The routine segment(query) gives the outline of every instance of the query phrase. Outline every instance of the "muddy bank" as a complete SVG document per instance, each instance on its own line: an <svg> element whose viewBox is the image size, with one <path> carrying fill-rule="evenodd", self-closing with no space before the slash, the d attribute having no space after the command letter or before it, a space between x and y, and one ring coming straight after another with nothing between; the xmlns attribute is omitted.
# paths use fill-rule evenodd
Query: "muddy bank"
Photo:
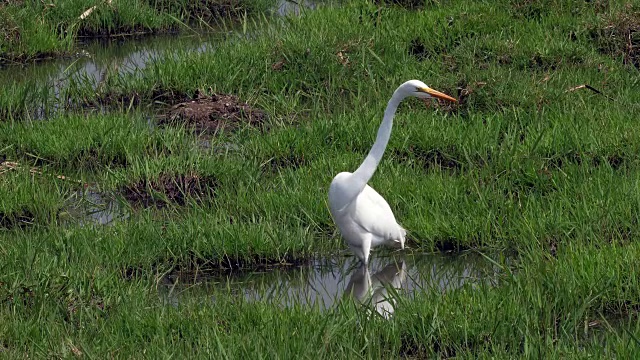
<svg viewBox="0 0 640 360"><path fill-rule="evenodd" d="M163 115L159 118L159 124L166 126L184 126L198 133L212 134L224 130L236 130L245 126L259 127L263 127L267 117L265 112L246 103L240 100L237 96L228 94L219 94L207 95L198 91L193 99L179 103L173 106Z"/></svg>
<svg viewBox="0 0 640 360"><path fill-rule="evenodd" d="M627 3L624 10L610 15L601 16L600 23L591 27L589 34L594 44L596 45L599 52L621 59L624 64L631 65L640 70L640 6L635 6Z"/></svg>
<svg viewBox="0 0 640 360"><path fill-rule="evenodd" d="M182 206L186 205L190 199L197 202L201 202L214 195L218 182L213 176L202 176L194 173L184 174L170 174L164 173L153 179L142 179L132 184L122 187L120 190L124 198L130 203L135 206L149 207L154 206L158 208L164 207L170 204Z"/></svg>
<svg viewBox="0 0 640 360"><path fill-rule="evenodd" d="M36 223L36 217L33 212L25 208L24 208L11 212L0 212L0 229L9 230L16 229L14 228L23 229L32 226Z"/></svg>

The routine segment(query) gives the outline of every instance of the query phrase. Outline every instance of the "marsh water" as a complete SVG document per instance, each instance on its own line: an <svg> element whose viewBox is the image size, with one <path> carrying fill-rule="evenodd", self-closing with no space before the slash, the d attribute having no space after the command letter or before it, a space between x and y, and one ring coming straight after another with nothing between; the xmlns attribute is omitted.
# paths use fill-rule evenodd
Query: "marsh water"
<svg viewBox="0 0 640 360"><path fill-rule="evenodd" d="M108 225L119 220L126 219L129 215L127 208L120 203L117 197L113 194L102 193L95 189L89 188L72 193L67 199L65 211L59 215L62 221L77 223L81 225Z"/></svg>
<svg viewBox="0 0 640 360"><path fill-rule="evenodd" d="M228 32L220 31L215 33L148 36L137 38L116 38L93 40L84 42L76 53L60 59L36 62L21 65L0 67L0 85L8 87L18 83L24 83L31 84L35 87L45 85L50 104L42 104L37 106L32 116L37 119L45 119L57 110L64 102L63 93L76 84L80 84L84 87L89 85L96 91L112 76L130 73L132 74L144 69L155 61L161 61L165 57L180 52L201 52L210 50L216 43L224 40Z"/></svg>
<svg viewBox="0 0 640 360"><path fill-rule="evenodd" d="M349 254L315 259L304 265L293 267L278 267L265 271L242 271L216 275L194 272L173 272L161 278L159 288L162 299L169 304L178 305L181 299L199 297L207 301L216 301L216 294L223 294L226 299L229 293L250 302L266 302L283 308L297 306L315 307L321 310L331 309L347 297L370 306L383 316L388 317L395 311L396 295L411 297L422 292L444 292L464 287L495 286L504 274L499 261L490 260L492 257L475 252L469 252L453 255L441 253L409 253L397 252L392 254L375 254L368 267L362 266L359 260Z"/></svg>

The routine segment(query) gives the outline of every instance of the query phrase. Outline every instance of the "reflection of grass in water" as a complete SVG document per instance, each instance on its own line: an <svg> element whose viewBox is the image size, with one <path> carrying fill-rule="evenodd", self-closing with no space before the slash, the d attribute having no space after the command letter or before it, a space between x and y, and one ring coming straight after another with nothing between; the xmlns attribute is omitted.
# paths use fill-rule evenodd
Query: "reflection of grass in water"
<svg viewBox="0 0 640 360"><path fill-rule="evenodd" d="M76 222L81 224L90 225L96 224L101 225L108 225L116 221L122 220L126 218L127 214L123 203L117 199L115 195L101 193L93 189L88 188L71 194L66 200L66 209L58 214L58 218L63 221L66 217L69 222Z"/></svg>
<svg viewBox="0 0 640 360"><path fill-rule="evenodd" d="M177 285L179 289L189 290L190 294L194 293L206 295L228 288L234 294L248 297L255 300L259 299L276 303L280 300L296 299L304 293L312 295L323 288L316 289L312 288L313 285L322 287L321 279L327 276L335 278L339 282L347 282L350 271L349 263L355 262L349 258L340 257L338 258L323 258L303 264L292 266L275 266L269 269L259 270L253 270L249 269L232 271L221 274L212 274L191 272L187 273L177 272L169 276L173 284L169 286Z"/></svg>
<svg viewBox="0 0 640 360"><path fill-rule="evenodd" d="M139 75L110 76L102 88L116 99L126 99L120 112L60 114L41 122L3 115L0 124L0 154L26 167L0 175L0 205L4 214L33 215L33 225L0 229L0 347L14 357L68 357L78 353L134 357L181 357L205 354L211 357L268 358L354 358L442 357L551 358L579 356L635 358L634 338L640 334L635 316L640 292L636 268L640 252L637 215L640 141L635 69L601 53L587 36L594 13L565 0L552 0L553 11L514 13L511 2L450 1L431 4L428 11L412 11L391 6L380 9L361 3L325 8L280 22L266 20L252 36L235 36L216 51L178 56L151 64ZM438 247L485 249L488 254L510 249L519 255L494 287L484 283L443 291L433 286L402 302L390 321L372 318L346 303L327 313L301 306L284 309L215 291L216 301L187 293L175 307L162 306L155 289L155 276L178 264L239 259L251 261L301 259L345 249L326 209L326 188L335 172L355 169L368 151L390 92L402 81L418 76L436 88L466 99L455 107L409 101L400 107L389 150L370 184L388 199L399 221L410 231L412 249L429 252ZM133 208L129 218L107 227L59 226L56 216L76 184L52 176L28 174L29 166L37 166L44 174L68 176L110 192L132 184L149 184L166 174L195 174L216 179L215 193L158 209ZM209 89L234 95L269 114L267 131L248 127L210 136L211 150L199 149L197 136L181 128L157 128L137 110ZM624 316L623 331L605 331L599 340L579 343L584 326L601 314L607 319ZM49 89L12 86L22 100L0 97L4 109L29 106ZM99 95L79 85L72 100L90 103ZM586 82L613 99L580 90L564 92ZM454 267L453 260L443 260L435 273ZM293 272L288 281L300 283L306 273ZM222 144L235 144L233 152L224 150ZM483 280L489 275L470 272Z"/></svg>
<svg viewBox="0 0 640 360"><path fill-rule="evenodd" d="M100 39L86 42L81 52L73 57L66 57L49 61L27 64L18 71L10 66L0 70L0 84L6 84L5 96L0 101L0 113L6 116L42 118L47 118L66 109L83 109L87 107L101 107L100 102L93 101L87 102L85 98L91 93L102 94L109 91L104 87L111 77L126 73L134 74L145 67L156 58L182 52L210 50L215 43L223 40L224 34L214 33L199 35L172 35L127 39Z"/></svg>

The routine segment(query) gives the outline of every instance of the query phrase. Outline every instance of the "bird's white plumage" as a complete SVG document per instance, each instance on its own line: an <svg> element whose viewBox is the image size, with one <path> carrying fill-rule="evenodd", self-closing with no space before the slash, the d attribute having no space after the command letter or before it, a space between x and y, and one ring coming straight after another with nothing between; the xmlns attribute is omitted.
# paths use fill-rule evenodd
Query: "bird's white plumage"
<svg viewBox="0 0 640 360"><path fill-rule="evenodd" d="M393 263L386 266L381 270L372 275L369 270L364 264L353 272L348 285L345 291L345 296L351 296L360 302L370 306L381 315L385 318L389 318L394 314L396 303L396 299L393 293L389 294L389 288L395 291L400 290L407 278L407 269L404 259L397 263Z"/></svg>
<svg viewBox="0 0 640 360"><path fill-rule="evenodd" d="M370 249L376 246L397 243L403 247L406 232L397 222L391 208L382 196L369 186L365 185L361 192L357 194L353 200L349 202L341 209L332 207L331 206L339 201L330 201L330 205L331 212L347 244L352 250L363 262L367 263ZM342 192L340 188L349 184L349 177L339 176L332 182L329 193L330 199L339 199ZM347 173L341 173L350 176L354 175Z"/></svg>
<svg viewBox="0 0 640 360"><path fill-rule="evenodd" d="M371 248L380 245L398 243L404 249L406 231L398 224L390 207L383 197L367 184L375 171L381 159L389 139L396 110L401 101L407 97L412 96L423 98L437 97L451 101L456 101L449 96L431 89L419 80L410 80L398 87L389 101L375 143L364 161L354 173L343 172L336 175L329 188L329 205L331 214L349 248L367 265Z"/></svg>
<svg viewBox="0 0 640 360"><path fill-rule="evenodd" d="M353 220L366 231L373 235L373 239L372 245L375 246L384 244L386 240L398 241L405 236L405 230L397 223L394 215L390 207L383 197L367 184L355 201Z"/></svg>

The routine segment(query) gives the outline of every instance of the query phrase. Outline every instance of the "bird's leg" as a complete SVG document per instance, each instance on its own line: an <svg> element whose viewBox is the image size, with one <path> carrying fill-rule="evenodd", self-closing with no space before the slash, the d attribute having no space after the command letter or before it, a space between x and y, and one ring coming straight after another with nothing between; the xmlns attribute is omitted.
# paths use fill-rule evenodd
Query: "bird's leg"
<svg viewBox="0 0 640 360"><path fill-rule="evenodd" d="M363 237L362 242L361 250L363 255L363 261L365 265L368 265L368 261L370 253L371 247L371 243L372 239L371 238L371 234L367 234L367 235Z"/></svg>
<svg viewBox="0 0 640 360"><path fill-rule="evenodd" d="M353 254L362 262L362 263L364 267L365 261L365 257L361 247L355 246L349 244L349 247Z"/></svg>

